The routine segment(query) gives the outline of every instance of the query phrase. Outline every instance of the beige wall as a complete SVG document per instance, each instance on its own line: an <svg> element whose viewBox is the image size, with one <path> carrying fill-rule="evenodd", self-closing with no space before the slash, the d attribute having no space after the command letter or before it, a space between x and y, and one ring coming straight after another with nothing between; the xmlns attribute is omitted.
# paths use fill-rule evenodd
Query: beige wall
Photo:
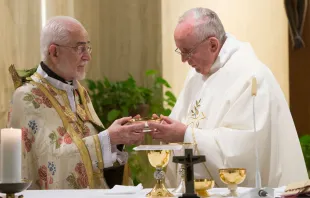
<svg viewBox="0 0 310 198"><path fill-rule="evenodd" d="M74 16L83 23L90 34L93 48L93 59L90 65L90 69L88 73L88 77L94 79L102 78L106 76L113 80L123 80L127 78L129 72L134 76L138 83L142 83L145 76L144 74L147 69L155 69L161 72L161 11L160 0L93 0L89 1L81 0L74 0Z"/></svg>
<svg viewBox="0 0 310 198"><path fill-rule="evenodd" d="M174 52L175 46L173 39L173 32L179 16L185 11L194 7L207 7L217 12L222 21L227 32L234 34L239 40L250 42L256 52L258 57L272 70L285 94L287 99L289 98L288 60L288 38L287 21L283 4L283 0L207 0L162 0L162 30L163 34L162 38L163 48L163 76L168 79L171 83L175 93L178 94L182 88L184 79L189 68L187 64L182 63L179 56Z"/></svg>
<svg viewBox="0 0 310 198"><path fill-rule="evenodd" d="M107 0L93 0L89 1L81 0L46 0L46 19L56 15L65 15L72 16L79 20L85 27L89 33L93 49L92 56L92 60L89 67L87 78L96 79L101 79L105 76L112 80L123 80L127 78L129 73L133 74L138 83L142 83L145 76L144 74L147 69L155 69L161 72L161 16L160 11L161 7L160 0Z"/></svg>
<svg viewBox="0 0 310 198"><path fill-rule="evenodd" d="M233 33L239 39L251 42L257 54L274 72L288 98L288 54L287 23L282 0L195 0L92 0L88 1L80 0L45 0L46 18L57 15L66 15L73 16L80 20L89 32L93 47L93 58L87 78L97 79L107 76L113 80L121 80L127 77L127 73L132 73L139 84L143 82L145 69L156 69L163 73L163 77L167 79L171 84L175 93L178 94L182 88L184 79L189 66L182 64L178 55L174 53L173 31L179 16L187 9L198 6L204 6L215 10L221 18L228 32ZM41 0L0 0L0 33L3 43L0 49L0 65L1 69L0 76L1 81L0 86L1 93L0 102L0 128L5 126L8 104L13 90L13 86L7 68L12 62L19 68L31 68L40 61L39 46L39 35L41 27Z"/></svg>
<svg viewBox="0 0 310 198"><path fill-rule="evenodd" d="M157 69L161 74L161 10L161 0L92 0L88 1L82 0L44 0L42 4L46 19L58 15L65 15L72 16L80 20L88 31L92 42L93 50L92 59L87 77L91 79L101 79L105 76L112 80L125 80L130 72L134 76L138 84L142 84L145 76L144 74L147 69ZM2 82L0 84L1 95L0 100L0 128L4 127L7 120L7 113L9 101L13 90L13 84L7 71L10 64L14 63L18 69L26 68L30 68L39 63L40 59L39 46L39 40L41 25L41 0L0 0L0 35L4 42L0 52L0 63L1 68L0 77Z"/></svg>
<svg viewBox="0 0 310 198"><path fill-rule="evenodd" d="M9 64L15 64L16 68L30 68L35 66L40 59L39 48L39 35L41 19L40 14L40 0L0 0L0 36L1 40L0 55L0 89L1 93L0 98L0 128L4 128L6 126L8 105L13 91L13 84L8 71Z"/></svg>
<svg viewBox="0 0 310 198"><path fill-rule="evenodd" d="M74 0L43 0L44 3L45 1L45 5L43 5L42 9L45 9L45 20L48 19L53 16L61 15L65 15L74 17ZM43 11L42 15L44 13Z"/></svg>

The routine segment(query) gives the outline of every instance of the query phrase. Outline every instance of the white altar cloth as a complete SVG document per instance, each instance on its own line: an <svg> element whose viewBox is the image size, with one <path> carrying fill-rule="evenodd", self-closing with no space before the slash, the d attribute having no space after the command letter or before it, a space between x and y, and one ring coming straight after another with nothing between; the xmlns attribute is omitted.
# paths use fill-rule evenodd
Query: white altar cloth
<svg viewBox="0 0 310 198"><path fill-rule="evenodd" d="M135 194L127 194L115 195L105 194L110 190L28 190L18 194L19 196L20 194L24 195L24 198L71 198L69 197L76 198L143 198L152 189L144 189L139 192ZM228 194L228 190L224 188L215 188L208 191L210 193L211 197L221 197L220 195ZM286 187L282 187L280 188L276 188L275 191L275 197L280 197L280 195L284 192L285 188ZM247 188L239 187L238 189L238 193L242 193L247 191L251 189L252 188ZM4 198L4 194L0 194L0 196Z"/></svg>

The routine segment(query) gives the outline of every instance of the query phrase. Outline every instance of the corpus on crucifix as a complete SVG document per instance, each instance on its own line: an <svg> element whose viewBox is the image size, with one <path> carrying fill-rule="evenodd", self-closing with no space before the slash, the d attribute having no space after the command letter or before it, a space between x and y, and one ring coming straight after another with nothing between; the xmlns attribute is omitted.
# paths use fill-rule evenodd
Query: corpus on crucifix
<svg viewBox="0 0 310 198"><path fill-rule="evenodd" d="M194 156L193 154L193 150L191 149L185 149L185 155L183 156L174 156L173 158L173 162L183 164L185 167L185 183L186 193L182 195L182 198L197 198L199 197L195 194L194 187L194 169L193 165L199 163L205 162L206 161L205 156Z"/></svg>

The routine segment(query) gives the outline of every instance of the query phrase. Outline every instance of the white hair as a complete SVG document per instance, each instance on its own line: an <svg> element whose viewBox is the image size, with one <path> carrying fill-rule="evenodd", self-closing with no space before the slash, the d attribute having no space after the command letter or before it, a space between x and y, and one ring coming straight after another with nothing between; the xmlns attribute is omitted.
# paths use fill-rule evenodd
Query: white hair
<svg viewBox="0 0 310 198"><path fill-rule="evenodd" d="M50 45L54 43L64 45L69 43L70 39L70 38L69 34L76 29L76 25L83 27L83 25L77 20L71 17L67 16L56 16L47 21L46 25L42 28L40 40L40 49L41 57L43 61L46 61L48 56L48 49ZM75 27L74 25L72 26L71 24L75 24Z"/></svg>
<svg viewBox="0 0 310 198"><path fill-rule="evenodd" d="M195 20L194 27L194 33L198 40L201 41L206 38L212 36L216 37L219 41L223 44L225 40L225 34L226 34L222 23L217 14L213 11L207 8L203 8L199 7L198 8L194 8L187 11L179 18L179 24L190 19L194 19Z"/></svg>

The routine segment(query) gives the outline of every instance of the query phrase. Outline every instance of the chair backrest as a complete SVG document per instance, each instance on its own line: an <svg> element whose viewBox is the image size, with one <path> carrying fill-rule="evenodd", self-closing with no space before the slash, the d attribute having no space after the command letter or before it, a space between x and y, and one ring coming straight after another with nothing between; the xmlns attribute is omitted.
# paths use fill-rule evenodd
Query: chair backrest
<svg viewBox="0 0 310 198"><path fill-rule="evenodd" d="M31 69L21 70L16 70L16 69L13 63L11 66L10 64L9 71L10 73L14 84L14 88L16 89L21 86L25 83L31 81L31 79L30 77L36 72L37 68L37 67Z"/></svg>

